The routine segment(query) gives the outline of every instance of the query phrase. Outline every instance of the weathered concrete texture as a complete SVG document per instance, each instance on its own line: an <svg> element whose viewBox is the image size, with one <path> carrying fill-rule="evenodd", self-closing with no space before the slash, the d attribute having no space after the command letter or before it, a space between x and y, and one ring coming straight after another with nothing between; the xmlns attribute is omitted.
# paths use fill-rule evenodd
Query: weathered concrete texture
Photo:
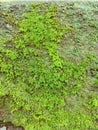
<svg viewBox="0 0 98 130"><path fill-rule="evenodd" d="M26 2L27 1L27 2L30 1L34 2L32 1L37 2L35 1L40 2L44 2L53 1L53 0L0 0L0 2L10 2L14 1L12 2L17 1L23 2L24 1ZM59 1L65 1L63 0L56 0Z"/></svg>
<svg viewBox="0 0 98 130"><path fill-rule="evenodd" d="M51 2L56 1L62 1L66 2L70 1L68 2L72 1L76 2L75 1L81 2L81 1L85 2L85 0L4 0L0 0L0 2L12 2L13 1L13 2L17 1L24 2L22 1L27 1L28 3L28 1L41 2L46 2L53 1ZM98 1L98 0L86 0L86 2L88 1L95 2L93 1Z"/></svg>

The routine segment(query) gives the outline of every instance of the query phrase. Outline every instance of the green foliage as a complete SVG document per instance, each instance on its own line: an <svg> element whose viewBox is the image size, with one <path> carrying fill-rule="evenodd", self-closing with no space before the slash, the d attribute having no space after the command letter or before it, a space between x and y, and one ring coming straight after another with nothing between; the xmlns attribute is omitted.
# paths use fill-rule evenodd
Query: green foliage
<svg viewBox="0 0 98 130"><path fill-rule="evenodd" d="M0 100L3 99L7 108L8 108L11 114L14 124L18 125L22 125L28 130L58 130L58 129L63 130L63 129L70 130L86 130L90 129L95 130L96 126L95 117L92 119L93 116L88 112L81 110L74 111L67 109L67 105L65 99L69 98L70 96L79 95L81 89L85 87L86 81L86 68L89 63L89 60L76 65L71 62L65 61L59 56L58 49L58 45L62 39L63 35L72 31L71 27L65 27L61 25L57 17L57 7L51 5L44 13L40 14L41 5L32 5L30 8L31 11L26 14L25 19L22 20L19 25L19 30L17 35L12 41L12 46L9 48L7 48L7 41L0 47L1 52L0 57L0 63L1 61L0 68ZM98 106L96 98L92 98L89 103L91 103L93 108Z"/></svg>

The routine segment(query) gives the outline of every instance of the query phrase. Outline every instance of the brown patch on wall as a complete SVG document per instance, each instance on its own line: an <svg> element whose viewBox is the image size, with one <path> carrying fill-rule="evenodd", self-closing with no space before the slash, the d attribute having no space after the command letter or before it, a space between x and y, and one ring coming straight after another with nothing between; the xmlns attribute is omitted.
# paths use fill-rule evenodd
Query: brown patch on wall
<svg viewBox="0 0 98 130"><path fill-rule="evenodd" d="M6 130L26 130L21 126L16 126L14 125L10 122L6 122L0 121L0 127L1 127L5 126L6 128Z"/></svg>

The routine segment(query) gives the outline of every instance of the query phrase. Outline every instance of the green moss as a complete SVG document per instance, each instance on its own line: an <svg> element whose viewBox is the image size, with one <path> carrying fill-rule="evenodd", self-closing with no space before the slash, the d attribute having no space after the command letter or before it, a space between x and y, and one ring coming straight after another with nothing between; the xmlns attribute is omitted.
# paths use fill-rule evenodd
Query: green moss
<svg viewBox="0 0 98 130"><path fill-rule="evenodd" d="M51 6L43 13L41 15L39 11L40 7L39 5L31 6L31 11L27 13L24 19L20 22L19 26L19 30L17 36L12 40L13 45L9 49L5 43L0 48L1 52L0 57L1 64L0 64L0 100L4 100L6 106L11 114L13 124L24 126L26 130L56 130L60 129L61 130L65 129L68 130L86 130L90 129L95 130L96 126L95 116L91 115L90 112L86 112L83 108L75 111L72 109L67 109L66 99L72 96L78 95L79 96L81 89L85 87L86 83L86 75L87 77L86 68L89 63L89 59L85 60L81 63L77 65L71 62L65 61L59 56L58 49L58 45L62 39L63 35L72 31L71 27L64 27L59 21L57 15L57 6ZM96 98L94 98L88 103L92 102L92 107L97 107ZM88 108L88 105L84 107Z"/></svg>

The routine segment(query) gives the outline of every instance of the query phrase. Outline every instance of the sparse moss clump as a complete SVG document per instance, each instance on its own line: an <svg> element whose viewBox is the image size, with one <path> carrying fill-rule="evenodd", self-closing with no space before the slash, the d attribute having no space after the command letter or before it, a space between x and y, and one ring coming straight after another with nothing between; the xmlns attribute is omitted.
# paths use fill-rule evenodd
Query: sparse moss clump
<svg viewBox="0 0 98 130"><path fill-rule="evenodd" d="M37 130L35 129L42 130L64 130L62 129L71 130L87 130L89 129L96 130L96 117L91 114L90 111L86 111L89 105L83 108L79 108L81 107L75 109L71 108L70 103L66 100L72 96L79 96L81 90L86 84L86 68L89 63L83 64L83 62L77 65L76 65L71 62L65 61L59 56L58 49L58 45L62 39L63 35L72 31L72 30L69 26L68 28L61 25L57 17L57 6L50 6L45 12L41 14L39 10L41 9L41 5L32 5L30 12L27 13L24 19L20 22L19 26L19 30L16 37L11 41L11 45L8 49L7 44L9 43L5 42L0 48L1 52L0 57L0 63L1 61L0 68L0 100L3 100L3 102L10 112L13 120L13 123L17 125L22 125L27 130ZM97 106L96 95L92 101L93 105ZM96 107L94 111L96 113Z"/></svg>

